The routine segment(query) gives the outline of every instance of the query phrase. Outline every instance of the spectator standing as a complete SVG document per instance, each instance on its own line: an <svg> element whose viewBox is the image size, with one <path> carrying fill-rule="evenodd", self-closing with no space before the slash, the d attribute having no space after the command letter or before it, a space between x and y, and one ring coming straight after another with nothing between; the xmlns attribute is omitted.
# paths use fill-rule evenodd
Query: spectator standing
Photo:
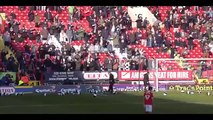
<svg viewBox="0 0 213 120"><path fill-rule="evenodd" d="M6 31L3 36L4 44L7 46L9 46L11 41L10 33L7 31Z"/></svg>
<svg viewBox="0 0 213 120"><path fill-rule="evenodd" d="M135 35L132 30L131 30L129 34L128 33L129 37L128 36L130 43L130 45L132 45L136 43Z"/></svg>
<svg viewBox="0 0 213 120"><path fill-rule="evenodd" d="M166 29L169 30L170 30L171 24L171 22L167 17L164 23Z"/></svg>
<svg viewBox="0 0 213 120"><path fill-rule="evenodd" d="M147 40L147 47L154 47L154 40L152 36L153 35L149 35L148 39Z"/></svg>
<svg viewBox="0 0 213 120"><path fill-rule="evenodd" d="M175 50L174 46L171 46L171 49L170 58L174 58L175 54Z"/></svg>
<svg viewBox="0 0 213 120"><path fill-rule="evenodd" d="M58 24L59 22L59 14L56 14L53 20L54 24Z"/></svg>
<svg viewBox="0 0 213 120"><path fill-rule="evenodd" d="M11 11L10 17L11 16L13 20L16 19L16 13L15 15L14 11Z"/></svg>
<svg viewBox="0 0 213 120"><path fill-rule="evenodd" d="M41 36L42 42L45 42L47 40L49 32L48 33L47 27L44 27L41 32Z"/></svg>
<svg viewBox="0 0 213 120"><path fill-rule="evenodd" d="M44 14L44 15L46 19L46 20L51 21L53 20L53 18L52 14L48 8L45 13Z"/></svg>
<svg viewBox="0 0 213 120"><path fill-rule="evenodd" d="M28 19L31 23L35 18L35 15L33 11L31 9L28 14Z"/></svg>
<svg viewBox="0 0 213 120"><path fill-rule="evenodd" d="M73 20L73 16L72 18L75 7L73 6L68 6L69 16L70 19L69 19L72 23Z"/></svg>
<svg viewBox="0 0 213 120"><path fill-rule="evenodd" d="M68 39L66 34L63 29L62 31L61 29L60 36L60 42L68 42Z"/></svg>
<svg viewBox="0 0 213 120"><path fill-rule="evenodd" d="M74 32L71 25L70 27L69 25L67 32L66 30L67 39L68 37L68 42L70 42L71 43L73 39L73 32Z"/></svg>
<svg viewBox="0 0 213 120"><path fill-rule="evenodd" d="M85 31L82 26L81 26L79 30L77 31L78 39L79 40L83 40L84 39Z"/></svg>
<svg viewBox="0 0 213 120"><path fill-rule="evenodd" d="M14 34L18 34L19 30L19 26L20 24L16 19L12 27L14 32L16 33Z"/></svg>
<svg viewBox="0 0 213 120"><path fill-rule="evenodd" d="M193 39L192 35L189 35L188 42L188 49L191 50L192 50L194 45L193 44L194 37Z"/></svg>
<svg viewBox="0 0 213 120"><path fill-rule="evenodd" d="M36 12L35 15L34 19L35 25L35 27L40 27L40 17Z"/></svg>
<svg viewBox="0 0 213 120"><path fill-rule="evenodd" d="M138 19L136 21L138 30L139 29L143 28L142 27L142 23L143 21L141 16L139 15L138 14Z"/></svg>

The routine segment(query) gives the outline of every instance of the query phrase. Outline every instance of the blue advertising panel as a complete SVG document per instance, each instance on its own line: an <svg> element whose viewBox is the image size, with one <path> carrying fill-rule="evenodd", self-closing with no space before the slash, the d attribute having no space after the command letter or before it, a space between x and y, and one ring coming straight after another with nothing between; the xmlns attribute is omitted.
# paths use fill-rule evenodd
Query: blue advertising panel
<svg viewBox="0 0 213 120"><path fill-rule="evenodd" d="M18 93L33 93L34 92L34 88L31 86L16 86L15 88L15 92Z"/></svg>

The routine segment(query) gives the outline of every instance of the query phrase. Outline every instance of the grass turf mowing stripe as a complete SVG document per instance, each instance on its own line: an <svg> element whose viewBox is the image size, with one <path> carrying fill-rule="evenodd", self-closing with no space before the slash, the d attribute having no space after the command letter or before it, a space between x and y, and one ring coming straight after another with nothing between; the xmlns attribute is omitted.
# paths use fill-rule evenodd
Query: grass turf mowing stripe
<svg viewBox="0 0 213 120"><path fill-rule="evenodd" d="M48 107L63 106L76 106L89 105L93 105L91 106L96 105L105 105L101 103L92 103L88 104L80 103L79 104L75 103L76 104L43 104L27 105L8 105L0 106L0 108L6 108L21 107ZM130 104L128 105L134 104L143 105L143 102L139 103L110 103L113 105L125 105ZM213 103L209 103L195 102L185 102L185 103L200 104L209 105L213 105ZM177 102L164 102L162 101L157 103L164 104L174 104Z"/></svg>

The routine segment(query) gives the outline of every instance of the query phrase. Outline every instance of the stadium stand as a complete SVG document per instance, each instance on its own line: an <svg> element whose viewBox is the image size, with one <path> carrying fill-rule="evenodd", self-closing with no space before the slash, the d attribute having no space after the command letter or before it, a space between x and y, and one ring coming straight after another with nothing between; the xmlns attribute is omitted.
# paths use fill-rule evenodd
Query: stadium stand
<svg viewBox="0 0 213 120"><path fill-rule="evenodd" d="M160 68L165 70L169 69L182 70L190 67L194 69L199 69L198 64L184 64L183 58L213 58L213 47L212 43L213 33L212 21L213 13L211 6L147 6L158 20L152 26L146 18L142 18L139 14L137 21L132 21L128 11L128 6L41 6L2 6L2 11L6 14L5 18L0 17L1 36L6 46L10 47L15 55L5 59L6 52L2 50L0 59L1 71L12 71L16 72L19 79L23 73L32 74L32 79L38 80L42 79L43 73L53 71L72 71L76 70L85 71L129 70L136 70L140 69L144 70L156 68L150 63L157 58L174 58L178 62L159 63ZM206 66L202 71L212 70L213 66L212 61L204 61ZM132 27L132 22L136 22L137 28ZM127 57L120 57L126 52ZM198 61L193 60L189 63L197 63ZM142 59L142 63L138 62ZM18 62L15 62L16 58Z"/></svg>

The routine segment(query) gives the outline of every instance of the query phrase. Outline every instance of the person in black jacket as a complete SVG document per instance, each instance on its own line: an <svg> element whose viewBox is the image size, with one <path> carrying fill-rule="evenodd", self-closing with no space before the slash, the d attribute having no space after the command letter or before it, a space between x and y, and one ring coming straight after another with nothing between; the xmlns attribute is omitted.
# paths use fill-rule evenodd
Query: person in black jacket
<svg viewBox="0 0 213 120"><path fill-rule="evenodd" d="M113 94L114 90L113 92L113 88L115 81L114 76L110 71L109 74L109 87L108 92L109 92Z"/></svg>
<svg viewBox="0 0 213 120"><path fill-rule="evenodd" d="M14 11L11 11L10 17L11 15L12 19L16 19L16 13L15 15Z"/></svg>
<svg viewBox="0 0 213 120"><path fill-rule="evenodd" d="M15 20L12 27L13 27L13 31L17 34L19 31L19 27L20 23L16 20Z"/></svg>
<svg viewBox="0 0 213 120"><path fill-rule="evenodd" d="M136 20L137 26L137 28L141 29L142 27L142 23L143 21L141 16L139 15L138 14L138 19Z"/></svg>
<svg viewBox="0 0 213 120"><path fill-rule="evenodd" d="M146 90L146 88L150 85L149 82L149 71L146 71L148 72L144 74L144 81L143 79L144 85L144 90Z"/></svg>
<svg viewBox="0 0 213 120"><path fill-rule="evenodd" d="M33 32L35 30L31 27L28 31L27 29L27 33L30 40L35 40L35 36Z"/></svg>
<svg viewBox="0 0 213 120"><path fill-rule="evenodd" d="M31 10L28 14L28 20L31 22L34 20L35 16L34 12Z"/></svg>
<svg viewBox="0 0 213 120"><path fill-rule="evenodd" d="M193 49L193 41L194 37L193 39L192 35L189 35L188 42L188 49L191 50Z"/></svg>
<svg viewBox="0 0 213 120"><path fill-rule="evenodd" d="M51 21L53 20L53 18L52 14L49 10L48 8L47 10L44 14L44 15L46 19L46 20Z"/></svg>

